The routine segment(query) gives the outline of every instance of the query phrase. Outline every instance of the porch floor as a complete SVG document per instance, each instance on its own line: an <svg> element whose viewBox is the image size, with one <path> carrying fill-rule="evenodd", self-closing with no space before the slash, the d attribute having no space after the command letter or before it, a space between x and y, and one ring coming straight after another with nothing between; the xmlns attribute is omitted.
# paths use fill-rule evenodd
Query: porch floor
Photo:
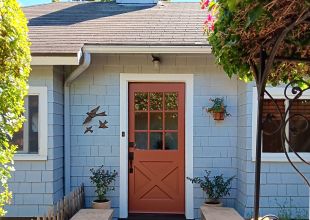
<svg viewBox="0 0 310 220"><path fill-rule="evenodd" d="M130 214L128 218L128 220L185 220L185 216L184 215L180 215L162 214Z"/></svg>

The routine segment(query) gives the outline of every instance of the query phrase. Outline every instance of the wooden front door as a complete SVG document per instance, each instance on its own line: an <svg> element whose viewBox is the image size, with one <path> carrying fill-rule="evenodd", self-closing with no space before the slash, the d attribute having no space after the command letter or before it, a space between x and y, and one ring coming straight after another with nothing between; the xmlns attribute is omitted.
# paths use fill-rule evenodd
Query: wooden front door
<svg viewBox="0 0 310 220"><path fill-rule="evenodd" d="M185 189L184 191L185 179L184 160L185 156L184 151L184 108L185 83L130 83L129 86L129 213L167 213L184 214L185 210Z"/></svg>

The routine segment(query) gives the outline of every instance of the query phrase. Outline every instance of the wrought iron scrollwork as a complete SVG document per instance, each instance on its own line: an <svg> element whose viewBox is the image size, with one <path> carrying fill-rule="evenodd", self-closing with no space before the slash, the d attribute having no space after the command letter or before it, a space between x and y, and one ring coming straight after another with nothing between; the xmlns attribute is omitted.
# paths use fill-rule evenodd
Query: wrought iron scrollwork
<svg viewBox="0 0 310 220"><path fill-rule="evenodd" d="M269 214L267 215L264 216L264 218L263 216L261 220L279 220L279 217L275 215Z"/></svg>
<svg viewBox="0 0 310 220"><path fill-rule="evenodd" d="M304 114L300 113L291 113L292 106L296 103L296 100L301 99L304 93L308 90L310 90L310 84L303 80L296 80L287 84L284 90L284 96L288 101L288 105L285 109L284 115L281 111L280 107L276 101L269 92L265 89L265 93L269 98L271 100L280 116L280 122L278 128L271 132L266 131L265 127L267 123L273 123L274 117L271 113L268 113L262 122L263 127L262 131L264 135L274 135L280 131L281 133L281 138L282 148L285 155L287 159L290 164L295 170L304 180L310 188L310 183L306 176L302 174L302 173L294 163L291 159L289 152L294 154L302 162L307 165L310 165L310 161L306 161L295 149L292 142L289 137L289 133L296 135L300 134L308 130L310 123L308 118ZM290 120L291 121L295 120L298 119L304 122L302 127L298 127L288 128L290 129L288 133L286 131L289 125Z"/></svg>

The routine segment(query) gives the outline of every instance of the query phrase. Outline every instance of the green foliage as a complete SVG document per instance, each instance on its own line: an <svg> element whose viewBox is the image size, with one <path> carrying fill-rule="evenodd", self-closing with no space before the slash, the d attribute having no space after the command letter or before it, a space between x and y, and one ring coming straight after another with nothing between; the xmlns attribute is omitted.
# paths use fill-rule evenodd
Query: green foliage
<svg viewBox="0 0 310 220"><path fill-rule="evenodd" d="M52 0L52 2L60 2L60 0Z"/></svg>
<svg viewBox="0 0 310 220"><path fill-rule="evenodd" d="M187 179L191 181L193 183L199 184L203 191L207 194L208 198L214 201L217 201L227 195L230 195L231 183L235 176L230 177L226 180L224 179L223 174L215 176L212 178L210 177L211 171L209 171L205 170L206 174L207 175L202 178L198 177L193 178L187 177Z"/></svg>
<svg viewBox="0 0 310 220"><path fill-rule="evenodd" d="M102 166L97 169L96 170L92 168L90 171L92 174L92 176L90 178L92 183L95 184L96 188L95 192L97 193L98 197L99 200L103 202L108 200L105 198L107 192L110 190L114 190L114 186L110 187L110 184L115 181L116 177L119 174L115 171L111 172L108 170L104 170L103 166Z"/></svg>
<svg viewBox="0 0 310 220"><path fill-rule="evenodd" d="M222 66L224 70L230 77L236 75L245 81L253 80L254 71L259 72L259 52L262 45L269 56L277 38L283 30L302 15L306 15L310 9L309 0L292 1L288 0L262 0L258 1L252 0L217 0L214 8L212 1L209 5L208 10L212 11L216 10L216 16L213 31L208 32L208 40L212 47L213 53L215 55L217 63ZM276 56L281 57L288 57L295 60L302 59L309 59L310 53L310 24L306 22L300 24L287 34L279 47ZM309 63L282 61L276 61L273 65L268 80L269 83L275 85L281 82L286 82L291 80L305 78L310 76L310 68Z"/></svg>
<svg viewBox="0 0 310 220"><path fill-rule="evenodd" d="M22 116L24 109L24 97L27 93L27 82L30 70L30 52L28 39L27 35L28 31L26 19L16 0L0 0L0 179L1 183L0 202L0 216L5 215L4 205L10 202L12 195L8 187L8 179L11 177L10 172L14 170L13 166L13 157L17 147L10 144L10 140L14 132L17 132L21 127L24 120Z"/></svg>
<svg viewBox="0 0 310 220"><path fill-rule="evenodd" d="M224 105L224 99L223 97L221 98L218 97L213 99L211 98L210 97L210 101L213 102L213 106L209 108L208 107L208 111L209 113L216 112L223 112L225 116L230 116L230 112L229 114L226 109L227 107L228 106Z"/></svg>
<svg viewBox="0 0 310 220"><path fill-rule="evenodd" d="M299 208L291 205L293 202L291 198L289 203L288 200L285 200L285 202L280 204L277 200L278 199L275 199L276 203L279 208L278 214L277 215L279 218L279 220L292 220L290 219L299 220L306 220L308 215L306 209ZM295 214L293 214L293 210L295 210Z"/></svg>

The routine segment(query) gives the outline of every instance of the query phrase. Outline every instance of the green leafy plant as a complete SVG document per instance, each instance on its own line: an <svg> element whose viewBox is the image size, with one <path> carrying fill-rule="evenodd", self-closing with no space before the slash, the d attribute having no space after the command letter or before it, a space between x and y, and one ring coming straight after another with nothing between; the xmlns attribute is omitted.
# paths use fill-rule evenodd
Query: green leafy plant
<svg viewBox="0 0 310 220"><path fill-rule="evenodd" d="M4 216L6 212L3 208L5 204L9 204L12 194L9 189L8 180L11 176L10 172L14 170L13 163L13 157L16 151L17 147L11 144L10 141L14 133L18 131L22 126L24 119L22 115L24 111L24 98L27 93L27 85L30 69L30 62L31 58L30 53L30 44L28 40L28 34L27 21L16 0L0 0L0 190L0 216Z"/></svg>
<svg viewBox="0 0 310 220"><path fill-rule="evenodd" d="M95 184L96 188L95 192L97 193L98 199L96 202L107 202L106 196L107 192L111 190L111 191L115 190L115 187L114 186L110 186L115 180L118 174L115 170L112 172L108 170L104 170L103 164L102 166L97 169L90 169L90 171L92 174L92 176L90 178L92 183Z"/></svg>
<svg viewBox="0 0 310 220"><path fill-rule="evenodd" d="M229 114L226 109L228 107L224 104L224 100L223 96L222 98L216 97L218 98L211 98L210 101L213 102L213 105L209 108L206 110L210 113L214 113L216 112L220 113L224 113L224 115L225 117L230 116L230 112Z"/></svg>
<svg viewBox="0 0 310 220"><path fill-rule="evenodd" d="M307 213L305 209L299 208L291 205L293 202L291 198L289 202L287 199L282 204L276 199L275 198L276 203L279 208L278 214L279 220L292 220L290 219L299 220L303 220L307 219ZM294 216L292 210L295 209L296 211L295 215Z"/></svg>
<svg viewBox="0 0 310 220"><path fill-rule="evenodd" d="M206 174L203 178L197 177L192 178L188 177L187 176L188 181L189 179L192 183L199 184L200 188L205 192L209 200L208 203L219 203L219 199L220 199L227 195L230 195L231 183L235 177L234 175L226 180L224 179L223 174L215 176L211 179L211 171L209 171L205 170Z"/></svg>
<svg viewBox="0 0 310 220"><path fill-rule="evenodd" d="M210 44L217 63L221 65L225 71L230 77L236 74L241 79L245 81L249 81L259 77L260 51L263 47L267 54L271 56L276 41L280 35L286 31L288 27L293 27L278 44L277 48L276 57L287 57L293 61L277 59L272 65L268 77L268 83L276 85L280 82L287 82L295 79L306 78L310 75L310 64L298 60L309 59L310 24L305 22L310 16L309 12L310 8L309 0L290 1L286 0L259 0L261 1L249 0L244 1L238 0L202 0L201 4L203 9L207 9L207 17L205 23L205 31L208 36L208 40Z"/></svg>

